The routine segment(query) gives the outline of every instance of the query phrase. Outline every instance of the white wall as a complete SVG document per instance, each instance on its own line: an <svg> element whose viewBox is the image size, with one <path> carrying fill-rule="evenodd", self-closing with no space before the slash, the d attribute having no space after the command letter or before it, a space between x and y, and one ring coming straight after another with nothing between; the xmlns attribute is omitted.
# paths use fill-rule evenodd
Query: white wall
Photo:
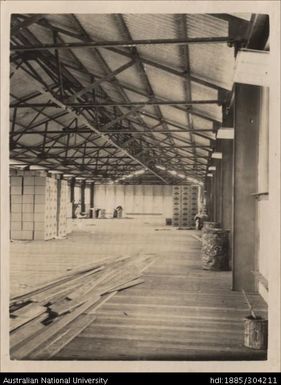
<svg viewBox="0 0 281 385"><path fill-rule="evenodd" d="M79 186L75 186L74 189L74 199L75 203L78 203L80 201L81 203L81 187Z"/></svg>
<svg viewBox="0 0 281 385"><path fill-rule="evenodd" d="M85 204L90 204L90 194L91 190L89 185L88 187L86 184L85 191Z"/></svg>
<svg viewBox="0 0 281 385"><path fill-rule="evenodd" d="M97 208L103 208L110 213L114 211L112 210L120 204L124 210L124 215L131 214L160 214L165 217L172 217L172 186L160 185L95 185L94 202L94 206Z"/></svg>
<svg viewBox="0 0 281 385"><path fill-rule="evenodd" d="M260 114L259 118L260 122L259 133L258 164L258 181L257 192L262 193L269 192L268 176L269 172L269 141L268 137L269 133L269 88L263 88L261 92L260 109ZM270 241L272 225L270 209L270 193L268 196L262 195L257 198L257 209L258 235L258 242L256 250L257 258L257 267L259 272L268 280L268 271L270 246L271 240ZM262 295L265 297L265 290L259 285L260 290Z"/></svg>

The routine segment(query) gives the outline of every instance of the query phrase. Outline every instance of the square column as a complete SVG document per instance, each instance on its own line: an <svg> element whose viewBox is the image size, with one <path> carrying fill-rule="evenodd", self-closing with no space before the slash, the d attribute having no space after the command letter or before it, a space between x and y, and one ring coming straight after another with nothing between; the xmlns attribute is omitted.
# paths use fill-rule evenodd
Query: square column
<svg viewBox="0 0 281 385"><path fill-rule="evenodd" d="M235 89L235 127L234 150L234 175L233 218L233 239L232 243L233 255L233 290L255 291L256 287L255 278L253 273L256 269L256 247L257 243L256 202L252 194L257 191L258 140L259 130L260 88L256 86L243 85L239 84Z"/></svg>

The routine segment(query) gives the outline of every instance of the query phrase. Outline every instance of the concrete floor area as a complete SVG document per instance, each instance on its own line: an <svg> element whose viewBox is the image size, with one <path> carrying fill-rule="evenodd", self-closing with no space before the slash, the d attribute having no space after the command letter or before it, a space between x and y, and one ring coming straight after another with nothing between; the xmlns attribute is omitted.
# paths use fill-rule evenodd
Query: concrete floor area
<svg viewBox="0 0 281 385"><path fill-rule="evenodd" d="M243 346L243 337L244 333L243 320L248 314L248 308L241 293L231 291L231 272L215 272L202 270L200 266L200 242L193 236L197 233L192 230L178 230L172 227L159 226L146 218L141 219L101 220L74 220L73 232L66 239L49 241L15 242L11 243L11 294L15 295L27 291L32 287L57 276L72 268L111 256L146 254L155 255L155 261L144 273L144 284L119 292L97 310L97 319L54 357L55 360L257 360L266 359L266 351L254 351ZM249 297L257 313L266 317L266 305L259 295L250 294Z"/></svg>

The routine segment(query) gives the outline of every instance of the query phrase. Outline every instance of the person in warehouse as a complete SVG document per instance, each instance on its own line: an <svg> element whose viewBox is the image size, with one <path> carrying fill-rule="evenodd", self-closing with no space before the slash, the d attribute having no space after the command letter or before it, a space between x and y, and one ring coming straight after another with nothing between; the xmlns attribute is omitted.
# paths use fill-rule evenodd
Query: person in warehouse
<svg viewBox="0 0 281 385"><path fill-rule="evenodd" d="M195 222L195 226L196 230L201 230L203 226L205 220L206 221L208 218L207 211L205 207L199 210L199 213L196 214L194 218Z"/></svg>

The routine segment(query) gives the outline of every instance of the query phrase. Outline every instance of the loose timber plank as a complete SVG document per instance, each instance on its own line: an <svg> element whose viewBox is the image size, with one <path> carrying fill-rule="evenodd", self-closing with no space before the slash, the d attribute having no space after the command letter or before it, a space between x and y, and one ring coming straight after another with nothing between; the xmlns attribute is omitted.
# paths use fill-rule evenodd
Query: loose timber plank
<svg viewBox="0 0 281 385"><path fill-rule="evenodd" d="M141 284L145 282L143 279L137 278L139 279L135 279L121 285L117 286L112 289L110 289L104 294L109 293L113 291L119 291L123 290L127 288L130 288L137 285Z"/></svg>
<svg viewBox="0 0 281 385"><path fill-rule="evenodd" d="M24 344L25 340L34 335L45 327L45 325L41 323L49 316L46 314L44 314L40 316L35 318L19 328L13 331L10 336L10 349L14 348L17 345Z"/></svg>
<svg viewBox="0 0 281 385"><path fill-rule="evenodd" d="M81 273L74 274L70 273L61 277L49 282L43 284L23 295L15 297L10 300L10 305L18 304L23 303L27 301L33 300L39 302L43 301L48 291L51 293L57 291L58 287L64 285L64 284L68 285L72 282L81 279ZM100 266L93 270L87 273L86 271L84 276L94 274L99 271L103 269L103 266Z"/></svg>
<svg viewBox="0 0 281 385"><path fill-rule="evenodd" d="M81 297L75 300L71 300L63 299L60 301L51 306L50 308L52 312L55 316L60 316L64 314L68 313L72 311L76 308L80 306L88 300L89 300L89 295L87 296ZM92 301L98 302L101 298L100 295L95 294L91 294Z"/></svg>
<svg viewBox="0 0 281 385"><path fill-rule="evenodd" d="M48 341L47 346L44 346L42 349L36 350L28 357L28 359L35 360L49 359L60 351L76 337L87 327L96 320L96 316L92 314L83 314L74 320L64 332L60 332L59 335L55 335L53 338Z"/></svg>
<svg viewBox="0 0 281 385"><path fill-rule="evenodd" d="M15 318L10 318L10 331L12 331L27 323L38 316L42 314L47 312L47 308L43 306L31 303L32 304L27 305L23 308L22 308L12 314L17 317Z"/></svg>
<svg viewBox="0 0 281 385"><path fill-rule="evenodd" d="M96 303L96 298L90 299L85 303L70 313L53 322L51 325L46 326L44 330L39 334L33 338L29 339L29 341L21 347L13 352L13 357L17 359L23 359L31 353L38 347L45 343L56 333L66 326L80 315L90 308ZM104 297L101 301L105 301ZM111 293L113 296L116 293ZM97 307L100 304L96 304ZM110 295L107 297L110 298Z"/></svg>

